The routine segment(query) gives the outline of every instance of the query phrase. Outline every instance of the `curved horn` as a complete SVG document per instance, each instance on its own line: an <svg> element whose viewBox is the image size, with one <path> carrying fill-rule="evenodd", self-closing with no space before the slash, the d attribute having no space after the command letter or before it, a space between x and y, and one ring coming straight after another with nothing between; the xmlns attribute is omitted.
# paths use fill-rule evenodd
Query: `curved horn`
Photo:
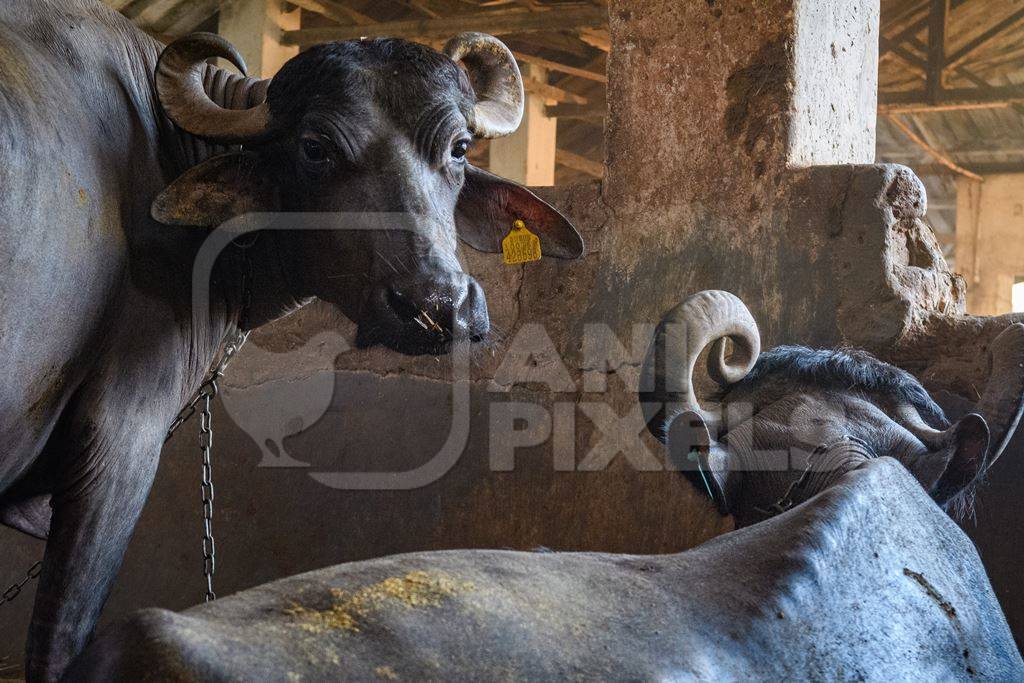
<svg viewBox="0 0 1024 683"><path fill-rule="evenodd" d="M519 127L523 116L525 96L521 73L512 53L501 41L487 34L469 32L460 34L449 40L443 51L452 60L465 66L477 99L468 124L471 131L481 138L493 138L509 135Z"/></svg>
<svg viewBox="0 0 1024 683"><path fill-rule="evenodd" d="M976 412L980 414L988 424L991 435L991 448L987 463L990 467L1000 456L1016 430L1024 410L1024 324L1015 323L999 334L991 344L992 369L983 394L976 407Z"/></svg>
<svg viewBox="0 0 1024 683"><path fill-rule="evenodd" d="M947 444L949 437L949 432L933 428L924 421L916 407L907 401L897 405L895 411L896 415L903 427L907 429L916 438L932 450L938 450Z"/></svg>
<svg viewBox="0 0 1024 683"><path fill-rule="evenodd" d="M236 48L223 38L212 33L196 33L172 42L161 54L156 71L156 87L160 102L168 116L182 129L200 138L223 144L236 144L254 141L266 136L270 125L269 109L265 101L254 108L239 110L224 109L208 96L204 84L208 58L218 57L228 60L244 75L247 71L244 60Z"/></svg>
<svg viewBox="0 0 1024 683"><path fill-rule="evenodd" d="M750 372L760 354L760 337L756 323L748 309L736 296L724 291L712 290L694 294L670 311L658 326L641 375L641 400L648 427L657 438L663 439L665 435L665 404L676 403L681 411L691 411L703 417L709 422L715 422L700 407L693 388L693 371L700 353L710 344L715 344L708 355L708 371L713 380L722 386L740 381ZM735 353L729 360L725 357L726 339L734 341Z"/></svg>

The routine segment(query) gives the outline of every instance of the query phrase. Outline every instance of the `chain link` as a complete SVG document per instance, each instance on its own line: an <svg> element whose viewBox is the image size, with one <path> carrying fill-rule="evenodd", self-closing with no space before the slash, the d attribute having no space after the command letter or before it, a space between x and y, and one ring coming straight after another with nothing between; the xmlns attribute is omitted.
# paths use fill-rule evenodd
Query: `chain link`
<svg viewBox="0 0 1024 683"><path fill-rule="evenodd" d="M782 497L777 501L766 508L754 507L755 511L767 517L772 517L785 512L792 508L794 504L794 495L804 489L812 472L814 463L816 457L823 455L842 443L851 443L863 447L871 456L875 457L869 445L861 439L851 435L845 435L836 441L828 444L824 444L815 449L808 457L806 467L798 479L791 483Z"/></svg>
<svg viewBox="0 0 1024 683"><path fill-rule="evenodd" d="M178 428L187 422L196 412L199 403L203 400L211 384L213 384L223 376L229 364L246 342L249 336L249 332L238 331L234 337L227 343L220 359L196 393L179 414L171 425L165 440L165 444L171 438Z"/></svg>
<svg viewBox="0 0 1024 683"><path fill-rule="evenodd" d="M22 591L25 586L40 575L42 568L42 561L38 561L30 567L22 580L13 584L0 595L0 605L13 601Z"/></svg>
<svg viewBox="0 0 1024 683"><path fill-rule="evenodd" d="M209 602L217 599L213 587L213 577L215 570L215 543L212 530L214 495L211 454L213 441L212 420L212 402L218 392L217 382L213 379L204 395L203 409L200 415L200 432L199 439L202 456L202 473L201 482L203 521L204 529L202 545L203 559L203 572L206 583L205 601Z"/></svg>
<svg viewBox="0 0 1024 683"><path fill-rule="evenodd" d="M213 582L216 565L216 548L213 534L214 490L212 464L213 431L212 416L212 403L219 393L218 380L223 377L230 362L247 341L249 333L240 331L227 343L221 358L190 402L186 406L172 424L165 441L170 439L176 430L193 416L201 402L199 433L199 446L202 456L201 491L203 526L202 551L203 563L203 574L206 586L205 595L205 602L216 600Z"/></svg>

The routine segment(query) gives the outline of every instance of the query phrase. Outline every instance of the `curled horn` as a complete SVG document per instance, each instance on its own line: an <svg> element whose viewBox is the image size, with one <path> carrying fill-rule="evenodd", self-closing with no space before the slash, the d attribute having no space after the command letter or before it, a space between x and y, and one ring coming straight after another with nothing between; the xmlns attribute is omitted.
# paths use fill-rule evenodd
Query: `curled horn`
<svg viewBox="0 0 1024 683"><path fill-rule="evenodd" d="M1015 323L999 334L991 344L992 369L983 394L975 409L987 422L991 435L990 448L987 465L991 466L1000 456L1016 430L1024 410L1024 324Z"/></svg>
<svg viewBox="0 0 1024 683"><path fill-rule="evenodd" d="M930 449L937 450L945 446L948 441L948 433L934 428L927 424L921 416L916 407L910 403L905 402L897 405L895 412L902 425Z"/></svg>
<svg viewBox="0 0 1024 683"><path fill-rule="evenodd" d="M464 64L476 95L476 101L468 124L471 131L481 138L494 138L509 135L519 127L523 116L525 96L522 76L513 54L501 41L487 34L468 32L460 34L449 40L444 49L445 54L453 61Z"/></svg>
<svg viewBox="0 0 1024 683"><path fill-rule="evenodd" d="M270 127L270 112L265 101L253 108L240 110L224 109L210 98L204 86L204 80L208 67L207 60L216 56L228 60L244 75L247 71L244 60L236 48L223 38L212 33L196 33L172 42L161 54L156 71L156 85L158 97L166 113L179 127L196 136L212 142L224 144L238 144L258 140L266 135Z"/></svg>
<svg viewBox="0 0 1024 683"><path fill-rule="evenodd" d="M648 429L661 440L665 437L667 406L673 405L673 412L694 412L709 423L718 422L702 410L694 392L693 373L699 355L708 346L713 344L708 357L708 373L720 386L738 382L750 372L760 354L760 337L756 323L746 306L735 296L727 292L714 290L694 294L669 312L657 328L654 341L647 355L641 377L641 400ZM725 355L727 338L733 341L736 353L728 360Z"/></svg>

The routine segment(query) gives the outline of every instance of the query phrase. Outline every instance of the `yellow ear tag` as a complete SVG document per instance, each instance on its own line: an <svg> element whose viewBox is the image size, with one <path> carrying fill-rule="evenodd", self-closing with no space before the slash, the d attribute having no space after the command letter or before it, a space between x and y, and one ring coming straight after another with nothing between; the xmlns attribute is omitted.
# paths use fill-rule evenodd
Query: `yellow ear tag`
<svg viewBox="0 0 1024 683"><path fill-rule="evenodd" d="M506 265L512 265L538 261L543 257L539 238L527 229L525 223L521 220L515 220L512 230L502 243L503 260Z"/></svg>

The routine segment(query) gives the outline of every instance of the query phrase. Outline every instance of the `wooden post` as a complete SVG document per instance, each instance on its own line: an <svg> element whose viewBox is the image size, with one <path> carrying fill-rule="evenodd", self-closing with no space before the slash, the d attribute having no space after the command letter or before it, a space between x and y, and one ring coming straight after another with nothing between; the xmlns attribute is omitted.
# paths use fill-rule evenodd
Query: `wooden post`
<svg viewBox="0 0 1024 683"><path fill-rule="evenodd" d="M541 96L528 93L523 121L518 131L510 136L492 141L490 148L490 169L493 173L528 186L554 186L557 119L547 117L545 111L546 102ZM543 83L547 83L547 69L536 65L528 64L523 67L523 79L532 79Z"/></svg>
<svg viewBox="0 0 1024 683"><path fill-rule="evenodd" d="M946 66L945 41L945 35L949 11L949 0L932 0L928 32L928 59L926 79L927 100L933 104L939 101L944 87L943 80L943 73Z"/></svg>
<svg viewBox="0 0 1024 683"><path fill-rule="evenodd" d="M286 3L282 0L231 0L220 9L219 33L237 47L247 62L250 77L271 78L286 62L298 53L298 47L282 45L281 38L283 32L300 29L301 10L285 11Z"/></svg>

